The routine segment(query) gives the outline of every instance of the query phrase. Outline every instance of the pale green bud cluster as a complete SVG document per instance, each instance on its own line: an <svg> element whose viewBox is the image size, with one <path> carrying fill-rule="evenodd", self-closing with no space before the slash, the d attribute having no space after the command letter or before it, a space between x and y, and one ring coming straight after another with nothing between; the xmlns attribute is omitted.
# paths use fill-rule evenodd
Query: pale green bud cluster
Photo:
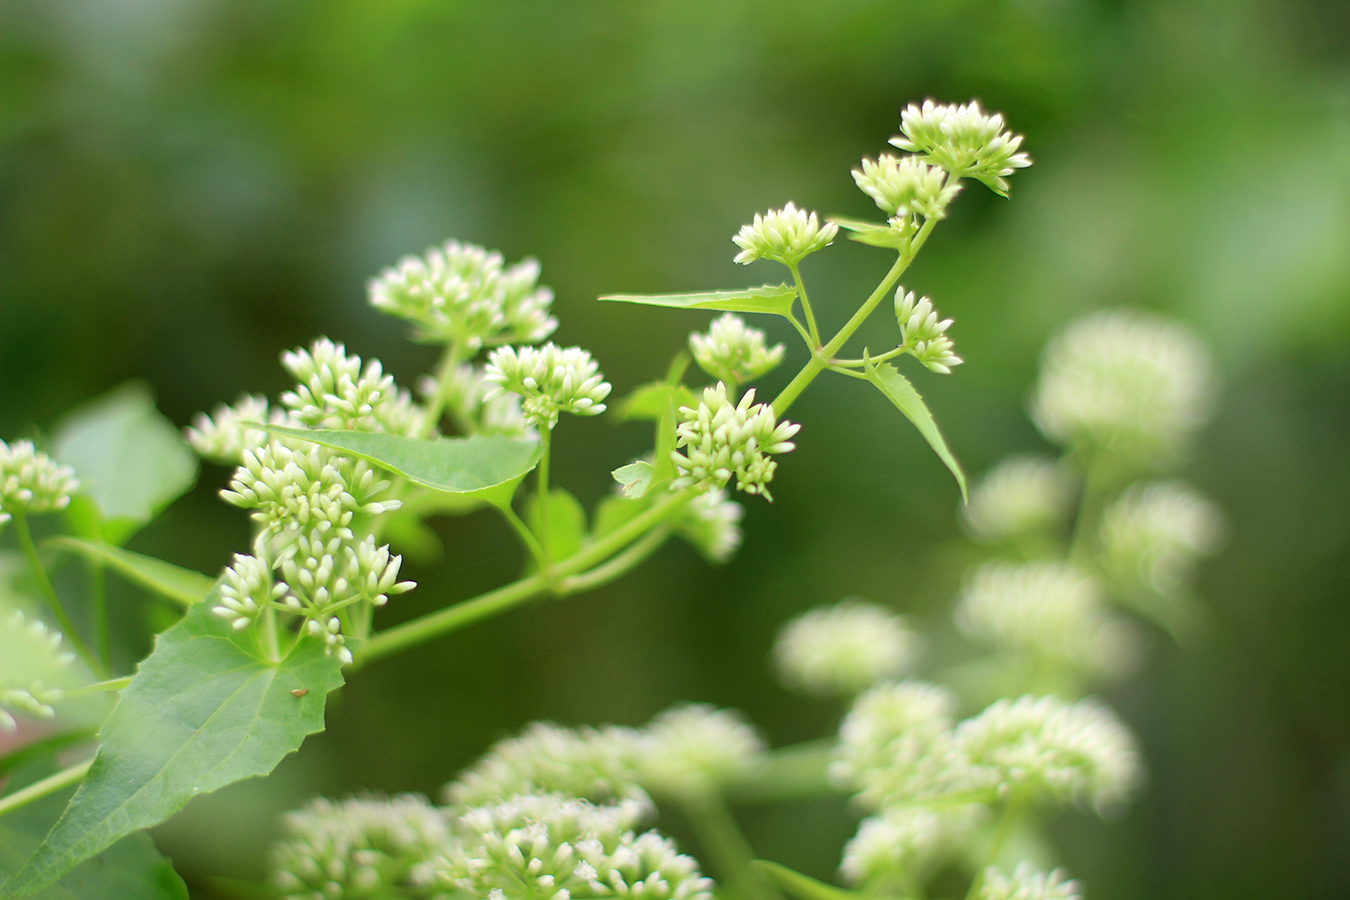
<svg viewBox="0 0 1350 900"><path fill-rule="evenodd" d="M700 874L693 859L678 852L670 840L652 831L637 836L632 829L642 810L634 803L598 807L585 800L554 794L520 795L466 811L455 825L458 839L435 865L438 883L465 896L501 900L581 900L616 897L638 900L711 900L712 882Z"/></svg>
<svg viewBox="0 0 1350 900"><path fill-rule="evenodd" d="M901 806L886 809L878 815L866 817L860 822L857 834L846 843L839 871L846 881L871 896L904 896L908 886L925 880L971 837L987 816L985 807L977 804L933 807Z"/></svg>
<svg viewBox="0 0 1350 900"><path fill-rule="evenodd" d="M275 846L272 855L272 884L286 900L327 900L402 896L431 897L431 861L445 852L450 842L450 826L443 814L419 795L401 795L390 798L356 797L336 804L321 797L282 818L285 837Z"/></svg>
<svg viewBox="0 0 1350 900"><path fill-rule="evenodd" d="M790 201L782 210L771 210L763 214L755 213L752 224L742 226L732 241L743 251L734 258L734 262L747 265L760 258L777 261L792 267L809 254L830 245L837 233L839 227L831 222L821 227L816 214L797 209Z"/></svg>
<svg viewBox="0 0 1350 900"><path fill-rule="evenodd" d="M969 503L964 506L962 512L967 531L977 540L991 543L1051 529L1065 520L1072 498L1073 485L1062 467L1051 460L1037 457L1017 456L1005 459L983 477L971 490Z"/></svg>
<svg viewBox="0 0 1350 900"><path fill-rule="evenodd" d="M267 444L269 440L268 432L244 423L261 423L299 426L299 422L290 420L286 411L270 408L268 399L261 395L242 395L233 406L222 404L218 405L210 417L200 412L185 433L185 439L198 454L210 460L238 466L242 462L244 451L258 448Z"/></svg>
<svg viewBox="0 0 1350 900"><path fill-rule="evenodd" d="M988 867L985 871L978 900L1081 900L1080 888L1077 881L1069 880L1060 868L1047 872L1037 871L1029 862L1021 862L1009 877L994 867Z"/></svg>
<svg viewBox="0 0 1350 900"><path fill-rule="evenodd" d="M636 763L640 781L652 790L662 794L697 794L728 778L745 773L760 761L767 747L758 732L735 711L716 708L708 704L687 703L675 706L656 716L643 731Z"/></svg>
<svg viewBox="0 0 1350 900"><path fill-rule="evenodd" d="M677 448L687 448L685 455L675 451L672 456L679 474L672 484L673 489L696 487L701 490L723 489L734 474L737 480L737 489L772 500L767 484L772 480L777 463L768 456L791 451L796 446L789 440L801 426L787 421L778 423L771 405L753 403L755 391L751 388L736 405L728 398L725 383L719 382L716 386L704 389L702 401L697 408L681 407L679 411L683 420L677 427Z"/></svg>
<svg viewBox="0 0 1350 900"><path fill-rule="evenodd" d="M927 165L916 157L898 157L892 154L882 154L875 160L864 158L861 162L861 168L852 170L853 177L859 188L875 201L878 207L890 217L905 219L918 215L932 219L939 219L945 217L945 208L961 189L960 184L940 167Z"/></svg>
<svg viewBox="0 0 1350 900"><path fill-rule="evenodd" d="M946 779L956 698L947 688L913 679L900 682L879 685L859 695L840 727L840 740L828 770L831 780L839 786L850 786L859 791L859 799L870 808L881 809L910 799L927 797L940 792Z"/></svg>
<svg viewBox="0 0 1350 900"><path fill-rule="evenodd" d="M767 349L765 345L765 333L760 329L749 327L741 317L732 313L726 313L712 322L707 334L695 332L690 334L689 343L693 358L703 370L718 380L738 385L759 378L779 365L784 357L785 349L783 343Z"/></svg>
<svg viewBox="0 0 1350 900"><path fill-rule="evenodd" d="M296 388L281 395L281 402L290 410L294 419L309 427L328 428L355 428L364 419L371 416L377 406L395 391L393 378L383 373L379 360L371 360L362 370L361 357L347 355L344 345L320 338L309 347L285 352L281 356L283 367L300 382Z"/></svg>
<svg viewBox="0 0 1350 900"><path fill-rule="evenodd" d="M684 516L677 527L678 533L711 563L724 563L732 558L742 543L743 535L739 524L745 513L743 505L729 499L725 491L719 489L706 492L695 497L686 508Z"/></svg>
<svg viewBox="0 0 1350 900"><path fill-rule="evenodd" d="M1067 562L1045 560L1021 564L991 560L968 575L953 616L959 629L969 637L1005 648L1036 662L1047 662L1101 675L1118 676L1127 671L1136 660L1134 634L1125 622L1108 611L1101 589L1093 578Z"/></svg>
<svg viewBox="0 0 1350 900"><path fill-rule="evenodd" d="M10 443L0 440L0 509L9 514L39 513L63 510L80 484L72 468L58 463L46 453L37 450L31 441L20 440Z"/></svg>
<svg viewBox="0 0 1350 900"><path fill-rule="evenodd" d="M961 359L954 354L952 341L945 333L952 323L951 319L940 320L929 298L916 299L914 292L905 292L903 287L898 287L895 296L895 313L901 332L903 348L931 370L941 374L949 374L951 367L962 363Z"/></svg>
<svg viewBox="0 0 1350 900"><path fill-rule="evenodd" d="M1195 562L1218 549L1224 530L1223 516L1215 506L1181 482L1167 481L1133 485L1127 489L1103 512L1100 531L1101 558L1107 571L1121 581L1140 584L1164 596L1172 595L1192 580Z"/></svg>
<svg viewBox="0 0 1350 900"><path fill-rule="evenodd" d="M519 735L504 739L492 746L482 758L445 788L445 800L455 808L479 806L516 794L559 793L600 803L618 800L635 800L648 807L651 803L639 785L636 768L639 734L633 729L616 726L570 729L546 722L534 722Z"/></svg>
<svg viewBox="0 0 1350 900"><path fill-rule="evenodd" d="M919 635L906 627L904 619L877 605L853 597L834 605L812 609L783 625L772 653L780 678L791 687L819 696L853 696L881 680L898 678L908 673L916 661L922 645Z"/></svg>
<svg viewBox="0 0 1350 900"><path fill-rule="evenodd" d="M62 685L67 682L75 655L63 649L63 635L40 620L27 618L22 611L14 610L0 620L0 732L13 730L18 726L10 710L43 719L52 719L55 715L53 705L66 695Z"/></svg>
<svg viewBox="0 0 1350 900"><path fill-rule="evenodd" d="M492 352L485 370L485 380L496 386L483 396L487 401L508 392L519 395L524 418L533 426L551 429L556 425L560 411L579 415L596 415L607 409L603 401L611 390L589 353L577 347L560 348L550 342L542 347L502 347Z"/></svg>
<svg viewBox="0 0 1350 900"><path fill-rule="evenodd" d="M557 327L557 320L549 314L553 292L537 284L541 267L530 258L507 268L501 254L452 240L439 247L430 248L423 257L407 256L394 268L387 269L369 283L370 303L377 309L412 322L419 341L456 344L473 351L485 346L513 343L535 343L548 337Z"/></svg>
<svg viewBox="0 0 1350 900"><path fill-rule="evenodd" d="M1118 310L1099 313L1074 322L1046 346L1041 362L1041 374L1030 398L1032 419L1048 438L1064 445L1106 452L1134 463L1157 465L1173 461L1189 444L1193 435L1209 414L1215 387L1209 353L1190 331L1179 324L1139 310Z"/></svg>
<svg viewBox="0 0 1350 900"><path fill-rule="evenodd" d="M1023 138L1005 131L1002 116L985 114L976 101L961 105L939 105L927 99L921 107L911 104L902 112L900 127L903 134L892 139L890 143L898 148L918 155L922 161L935 164L950 172L954 178L973 177L1001 195L1006 196L1008 188L1005 178L1017 168L1029 166L1031 162L1027 155L1018 151Z"/></svg>

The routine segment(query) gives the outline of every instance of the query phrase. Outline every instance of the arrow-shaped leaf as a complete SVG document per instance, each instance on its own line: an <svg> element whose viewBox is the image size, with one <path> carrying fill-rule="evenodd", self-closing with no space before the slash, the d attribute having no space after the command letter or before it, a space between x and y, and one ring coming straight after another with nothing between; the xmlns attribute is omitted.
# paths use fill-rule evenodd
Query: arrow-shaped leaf
<svg viewBox="0 0 1350 900"><path fill-rule="evenodd" d="M214 586L214 580L201 573L109 544L58 535L46 541L44 545L73 552L92 560L104 563L130 580L185 607L203 599Z"/></svg>
<svg viewBox="0 0 1350 900"><path fill-rule="evenodd" d="M247 423L272 433L314 442L362 458L430 489L482 500L500 506L509 504L517 486L542 458L543 446L540 442L509 438L501 435L421 440L397 435L336 430L315 430Z"/></svg>
<svg viewBox="0 0 1350 900"><path fill-rule="evenodd" d="M638 295L608 295L599 297L600 301L614 301L676 308L717 310L734 312L767 313L788 316L796 296L796 288L785 284L780 284L735 291L718 291L682 294Z"/></svg>
<svg viewBox="0 0 1350 900"><path fill-rule="evenodd" d="M967 496L967 483L961 467L947 446L929 410L921 397L906 378L891 364L874 365L869 363L865 367L866 376L915 426L957 480L964 500Z"/></svg>
<svg viewBox="0 0 1350 900"><path fill-rule="evenodd" d="M308 735L322 730L325 696L343 683L338 659L325 656L320 640L303 639L286 660L276 666L259 660L249 649L251 639L211 612L212 599L192 605L179 623L158 637L154 651L141 665L99 735L99 751L81 787L34 855L4 888L6 898L32 895L124 836L165 820L195 796L243 779L267 774Z"/></svg>

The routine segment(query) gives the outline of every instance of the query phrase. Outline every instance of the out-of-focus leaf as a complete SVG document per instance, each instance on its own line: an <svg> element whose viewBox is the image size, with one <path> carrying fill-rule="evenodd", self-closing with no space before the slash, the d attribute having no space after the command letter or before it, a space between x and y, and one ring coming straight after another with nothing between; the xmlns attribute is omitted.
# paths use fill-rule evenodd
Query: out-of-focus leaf
<svg viewBox="0 0 1350 900"><path fill-rule="evenodd" d="M696 407L698 402L695 393L683 385L654 382L638 387L622 401L618 408L620 417L625 421L658 421L668 410L672 401L676 407Z"/></svg>
<svg viewBox="0 0 1350 900"><path fill-rule="evenodd" d="M870 364L865 367L865 375L915 426L957 480L964 500L967 496L967 482L961 467L947 446L930 412L921 397L906 378L899 373L893 365L887 363L879 366Z"/></svg>
<svg viewBox="0 0 1350 900"><path fill-rule="evenodd" d="M74 468L80 481L79 496L70 508L68 517L80 535L120 545L196 481L197 459L183 441L176 427L158 412L147 386L133 381L67 415L55 428L52 444L53 454L59 461Z"/></svg>
<svg viewBox="0 0 1350 900"><path fill-rule="evenodd" d="M549 500L547 520L548 549L552 560L564 559L580 550L584 542L587 528L587 519L585 509L575 497L563 489L554 488L549 491ZM526 521L537 536L540 531L538 495L532 493L526 507Z"/></svg>
<svg viewBox="0 0 1350 900"><path fill-rule="evenodd" d="M718 291L682 294L636 295L602 295L599 300L688 309L702 309L754 313L765 313L789 316L792 305L796 297L796 288L785 284L780 284L735 291Z"/></svg>
<svg viewBox="0 0 1350 900"><path fill-rule="evenodd" d="M364 459L431 489L478 499L500 506L509 504L517 486L542 458L543 446L540 442L509 438L501 435L422 440L389 434L330 430L313 430L259 424L255 426L273 433L314 442Z"/></svg>
<svg viewBox="0 0 1350 900"><path fill-rule="evenodd" d="M147 834L137 833L129 835L76 866L58 880L35 895L38 900L186 900L189 893L167 859L160 854ZM0 818L0 879L15 874L38 846L64 808L71 791L57 792L32 802ZM57 767L45 760L28 764L14 772L8 786L11 793L55 772ZM0 883L0 894L10 896L5 885Z"/></svg>
<svg viewBox="0 0 1350 900"><path fill-rule="evenodd" d="M216 582L204 574L106 543L62 536L57 536L46 541L45 545L74 552L86 558L104 563L130 580L160 595L185 606L198 602L208 594Z"/></svg>
<svg viewBox="0 0 1350 900"><path fill-rule="evenodd" d="M342 684L339 660L325 655L322 642L305 638L280 665L267 664L253 653L251 636L234 630L212 611L210 598L192 606L180 622L157 638L155 650L142 664L99 735L99 752L81 787L34 855L6 886L7 896L22 897L40 890L128 834L163 821L195 797L248 777L267 774L308 735L322 730L325 695Z"/></svg>
<svg viewBox="0 0 1350 900"><path fill-rule="evenodd" d="M631 498L641 498L647 493L651 486L655 467L650 463L639 460L614 470L611 475L623 488L624 496Z"/></svg>
<svg viewBox="0 0 1350 900"><path fill-rule="evenodd" d="M908 235L901 234L889 226L865 221L846 218L832 217L828 221L852 233L847 236L852 240L873 246L902 250L908 246L910 239Z"/></svg>
<svg viewBox="0 0 1350 900"><path fill-rule="evenodd" d="M592 538L599 538L617 529L647 509L651 504L651 494L639 500L616 494L610 494L602 498L597 504L595 512L592 533Z"/></svg>

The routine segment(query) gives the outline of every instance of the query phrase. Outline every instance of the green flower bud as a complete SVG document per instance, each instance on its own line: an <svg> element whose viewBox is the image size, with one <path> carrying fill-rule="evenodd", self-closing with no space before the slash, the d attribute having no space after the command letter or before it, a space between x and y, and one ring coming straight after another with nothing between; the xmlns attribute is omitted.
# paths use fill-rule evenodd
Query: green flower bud
<svg viewBox="0 0 1350 900"><path fill-rule="evenodd" d="M902 346L929 369L940 374L950 374L950 367L961 364L962 360L953 353L953 342L944 334L952 323L951 319L940 320L928 297L917 300L913 291L906 293L903 287L898 287L895 296L895 313L901 330Z"/></svg>
<svg viewBox="0 0 1350 900"><path fill-rule="evenodd" d="M927 99L920 108L912 104L903 111L900 125L903 135L891 139L890 144L916 154L920 160L940 166L955 178L970 177L977 179L1000 195L1007 196L1008 185L1004 177L1011 174L1014 169L1029 166L1032 162L1025 153L1017 152L1023 138L1005 131L1001 115L986 116L976 100L966 105L938 105Z"/></svg>
<svg viewBox="0 0 1350 900"><path fill-rule="evenodd" d="M883 153L877 160L863 158L860 169L851 170L855 182L888 216L905 218L917 214L929 219L945 218L945 208L961 189L961 185L940 167L926 165L914 157L900 157Z"/></svg>
<svg viewBox="0 0 1350 900"><path fill-rule="evenodd" d="M732 241L743 250L734 259L735 263L748 264L759 258L774 260L790 266L798 262L807 255L829 245L837 234L838 226L830 222L822 228L815 213L806 213L789 202L783 209L755 215L752 224L743 226Z"/></svg>
<svg viewBox="0 0 1350 900"><path fill-rule="evenodd" d="M734 406L727 396L725 384L720 382L714 387L705 388L699 408L681 407L679 411L684 420L677 426L677 448L687 448L687 456L675 451L672 455L679 474L672 484L672 489L695 487L701 490L715 490L724 487L734 473L738 489L772 499L767 487L773 476L777 464L767 455L789 452L796 446L788 440L799 431L800 426L787 421L777 423L772 407L767 404L753 404L755 391L751 389Z"/></svg>
<svg viewBox="0 0 1350 900"><path fill-rule="evenodd" d="M785 353L784 345L780 344L766 350L764 331L747 326L742 317L727 312L712 322L707 333L691 333L689 339L690 348L695 360L702 369L714 378L737 385L757 379L779 365Z"/></svg>
<svg viewBox="0 0 1350 900"><path fill-rule="evenodd" d="M31 441L21 440L9 444L0 439L0 508L11 514L59 511L66 507L79 484L71 467L59 464L47 454L37 450Z"/></svg>
<svg viewBox="0 0 1350 900"><path fill-rule="evenodd" d="M597 415L607 408L602 402L611 390L589 353L577 347L560 348L549 342L543 347L502 347L492 352L485 370L485 380L495 386L484 395L484 400L492 400L507 392L522 396L521 407L527 421L533 425L553 429L561 411L579 415Z"/></svg>

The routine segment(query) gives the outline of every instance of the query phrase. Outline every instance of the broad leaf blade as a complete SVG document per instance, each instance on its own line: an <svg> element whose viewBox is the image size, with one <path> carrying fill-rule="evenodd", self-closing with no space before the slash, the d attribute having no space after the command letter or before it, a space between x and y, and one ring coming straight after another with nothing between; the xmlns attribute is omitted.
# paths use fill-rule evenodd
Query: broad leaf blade
<svg viewBox="0 0 1350 900"><path fill-rule="evenodd" d="M37 900L125 900L129 898L148 900L188 900L186 887L168 861L157 850L148 834L138 833L126 837L77 866L36 895ZM6 815L0 822L0 878L17 873L61 814L71 792L67 790L44 797ZM55 771L55 766L33 763L14 773L9 786L11 792Z"/></svg>
<svg viewBox="0 0 1350 900"><path fill-rule="evenodd" d="M951 472L959 485L963 499L967 499L967 485L965 476L958 462L947 446L930 412L921 397L906 378L897 371L893 365L887 363L879 366L869 364L865 368L866 376L916 427L924 438Z"/></svg>
<svg viewBox="0 0 1350 900"><path fill-rule="evenodd" d="M499 506L509 503L517 486L542 458L543 446L540 442L509 438L501 435L423 440L389 434L331 430L312 430L260 424L255 426L276 434L314 442L362 458L430 489L482 500Z"/></svg>
<svg viewBox="0 0 1350 900"><path fill-rule="evenodd" d="M186 607L203 599L214 586L214 580L204 574L106 543L61 536L46 540L45 545L67 550L107 565L128 579L158 594Z"/></svg>
<svg viewBox="0 0 1350 900"><path fill-rule="evenodd" d="M587 527L587 517L585 509L575 497L562 488L552 488L548 495L548 514L547 521L548 551L553 560L565 559L579 551L585 542ZM538 494L531 494L526 509L526 521L537 536L540 532Z"/></svg>
<svg viewBox="0 0 1350 900"><path fill-rule="evenodd" d="M675 308L717 310L734 312L765 313L788 316L796 296L796 289L792 286L781 284L764 286L740 291L719 291L683 294L639 295L608 295L599 297L600 301L614 301Z"/></svg>
<svg viewBox="0 0 1350 900"><path fill-rule="evenodd" d="M196 796L246 778L267 774L308 735L322 730L325 696L343 683L338 660L324 655L322 642L304 639L286 661L275 666L260 661L248 650L249 637L232 630L224 620L212 613L210 598L189 608L182 621L158 637L154 652L143 662L100 734L99 752L83 784L35 854L6 887L12 897L23 897L43 888L77 865L131 832L162 822Z"/></svg>
<svg viewBox="0 0 1350 900"><path fill-rule="evenodd" d="M56 428L53 437L53 454L60 462L73 466L80 481L79 497L90 502L73 504L70 518L82 535L120 545L196 481L197 459L183 441L174 425L159 413L147 387L133 381L69 414Z"/></svg>

